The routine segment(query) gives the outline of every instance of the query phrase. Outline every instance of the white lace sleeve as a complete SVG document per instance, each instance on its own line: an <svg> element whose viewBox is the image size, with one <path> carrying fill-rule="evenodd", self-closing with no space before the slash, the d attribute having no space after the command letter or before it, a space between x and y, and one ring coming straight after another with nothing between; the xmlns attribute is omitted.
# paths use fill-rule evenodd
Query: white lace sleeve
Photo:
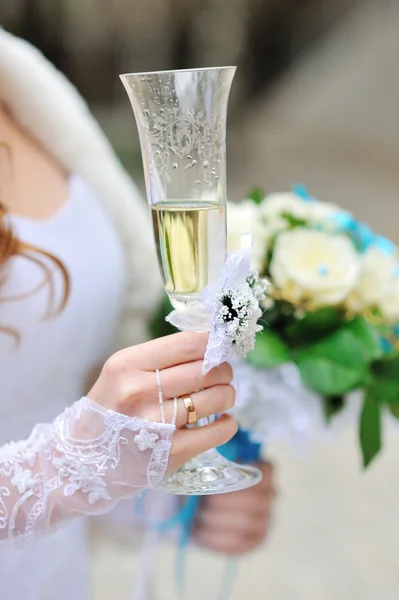
<svg viewBox="0 0 399 600"><path fill-rule="evenodd" d="M101 514L111 510L120 499L128 497L146 488L153 487L162 480L166 469L175 426L151 422L106 410L87 398L83 398L49 424L36 426L27 440L8 444L0 448L0 544L20 542L47 532L58 524L79 515Z"/></svg>

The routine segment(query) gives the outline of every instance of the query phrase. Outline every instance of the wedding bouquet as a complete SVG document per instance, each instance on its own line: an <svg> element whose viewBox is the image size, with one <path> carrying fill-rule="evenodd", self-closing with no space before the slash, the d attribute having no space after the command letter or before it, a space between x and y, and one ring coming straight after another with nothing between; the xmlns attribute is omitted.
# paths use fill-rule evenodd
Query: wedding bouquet
<svg viewBox="0 0 399 600"><path fill-rule="evenodd" d="M359 417L359 436L364 466L368 466L381 448L383 413L388 412L399 419L399 265L397 248L392 242L373 233L369 227L338 206L321 202L310 196L304 188L298 186L291 192L264 196L258 189L240 204L228 204L228 250L238 249L242 233L253 233L252 267L269 280L268 296L262 307L264 312L259 322L264 328L257 336L255 348L238 368L239 402L236 413L241 428L247 431L252 442L264 444L274 439L305 440L336 420L339 412L354 414ZM153 334L158 335L166 334L163 316L167 310L165 306L154 321Z"/></svg>
<svg viewBox="0 0 399 600"><path fill-rule="evenodd" d="M243 403L242 421L257 441L262 441L267 433L267 423L262 417L262 393L271 400L270 421L277 432L273 411L280 409L280 427L285 416L293 432L307 432L311 426L320 424L322 407L325 422L344 409L356 409L360 395L359 434L364 466L368 465L381 449L382 414L385 409L399 419L399 265L397 248L390 240L374 234L369 227L336 205L319 202L298 186L291 193L264 195L257 191L241 204L230 205L228 209L229 246L233 247L242 231L252 231L254 240L253 265L270 283L269 295L261 321L264 328L247 360L256 370L243 368L241 377L250 381L240 387L252 396Z"/></svg>

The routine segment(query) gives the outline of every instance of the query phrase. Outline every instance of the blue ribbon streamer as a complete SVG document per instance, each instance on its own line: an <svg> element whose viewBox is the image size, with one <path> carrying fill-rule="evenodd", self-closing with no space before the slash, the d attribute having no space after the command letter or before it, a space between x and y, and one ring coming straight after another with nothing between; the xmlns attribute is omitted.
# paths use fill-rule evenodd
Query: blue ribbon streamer
<svg viewBox="0 0 399 600"><path fill-rule="evenodd" d="M226 458L233 461L248 462L259 462L261 459L261 451L262 447L261 444L255 443L251 441L249 432L242 430L238 430L237 434L227 443L217 449Z"/></svg>
<svg viewBox="0 0 399 600"><path fill-rule="evenodd" d="M311 202L316 200L310 195L305 185L301 183L297 183L292 186L292 192L303 200L306 201Z"/></svg>
<svg viewBox="0 0 399 600"><path fill-rule="evenodd" d="M186 597L186 552L200 499L200 496L191 496L186 498L182 508L178 510L168 519L161 522L147 521L146 525L160 532L165 532L179 527L180 531L175 568L175 584L178 597L182 600ZM233 461L248 462L259 462L261 457L261 444L253 443L250 439L248 431L239 430L235 436L226 444L217 449L226 458ZM233 586L237 563L236 559L228 559L223 577L219 596L220 600L226 600L230 597ZM139 515L144 519L144 510L145 492L135 501L135 508Z"/></svg>

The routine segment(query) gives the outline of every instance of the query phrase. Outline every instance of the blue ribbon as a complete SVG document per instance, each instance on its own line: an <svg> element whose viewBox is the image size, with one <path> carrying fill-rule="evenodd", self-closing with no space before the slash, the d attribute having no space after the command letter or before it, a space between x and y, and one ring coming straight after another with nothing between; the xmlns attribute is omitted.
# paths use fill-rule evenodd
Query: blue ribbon
<svg viewBox="0 0 399 600"><path fill-rule="evenodd" d="M300 183L299 183L292 185L292 192L300 198L305 201L309 202L313 202L315 201L314 197L311 196L307 189L305 185Z"/></svg>
<svg viewBox="0 0 399 600"><path fill-rule="evenodd" d="M180 522L181 529L178 550L178 554L176 566L176 586L180 593L181 598L185 597L186 552L195 518L200 496L193 496L188 497L182 510L177 513L171 518L176 523L175 519ZM219 453L229 460L233 461L250 462L256 462L260 460L261 454L261 444L254 443L250 440L249 433L240 429L235 436L227 443L218 448ZM236 560L228 560L222 582L220 593L220 599L224 598L229 599L236 570Z"/></svg>
<svg viewBox="0 0 399 600"><path fill-rule="evenodd" d="M390 240L382 236L376 235L366 223L357 220L351 215L343 211L339 211L330 218L335 225L338 231L349 234L360 251L363 252L371 246L375 246L384 253L391 255L396 252L396 245ZM302 201L309 202L315 201L315 197L311 196L304 184L298 183L293 185L292 192L298 196Z"/></svg>
<svg viewBox="0 0 399 600"><path fill-rule="evenodd" d="M147 526L161 532L169 531L175 528L180 528L180 531L175 568L175 578L177 594L180 599L185 598L186 582L186 552L200 499L200 496L184 497L185 501L182 507L170 518L161 522L148 521ZM248 432L241 430L228 442L217 449L225 458L233 461L250 462L258 462L261 458L261 444L253 443L250 439ZM220 598L229 599L236 570L236 561L228 560L223 578L220 594ZM145 492L136 500L135 507L139 515L143 517L144 511Z"/></svg>
<svg viewBox="0 0 399 600"><path fill-rule="evenodd" d="M251 441L249 432L242 430L238 430L237 434L226 444L218 448L218 451L226 458L233 461L248 462L259 462L261 459L261 451L262 447L261 444L255 443Z"/></svg>
<svg viewBox="0 0 399 600"><path fill-rule="evenodd" d="M390 255L394 254L396 251L396 245L389 239L379 235L376 235L368 225L362 221L358 221L351 215L342 212L338 212L331 217L331 220L335 225L338 231L349 234L356 245L362 253L372 246L377 247L380 251Z"/></svg>

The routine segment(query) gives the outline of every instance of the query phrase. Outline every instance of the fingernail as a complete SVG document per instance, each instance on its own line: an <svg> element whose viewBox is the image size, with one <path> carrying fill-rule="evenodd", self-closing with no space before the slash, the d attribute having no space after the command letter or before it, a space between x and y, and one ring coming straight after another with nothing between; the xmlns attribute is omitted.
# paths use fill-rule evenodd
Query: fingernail
<svg viewBox="0 0 399 600"><path fill-rule="evenodd" d="M225 420L230 416L226 413L223 413L216 416L217 421L218 420Z"/></svg>

